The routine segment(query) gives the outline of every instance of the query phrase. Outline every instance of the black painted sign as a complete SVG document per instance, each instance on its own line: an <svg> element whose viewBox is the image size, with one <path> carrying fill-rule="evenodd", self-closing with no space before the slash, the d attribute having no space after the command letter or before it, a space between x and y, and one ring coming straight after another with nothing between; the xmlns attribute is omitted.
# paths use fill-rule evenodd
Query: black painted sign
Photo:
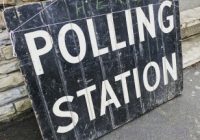
<svg viewBox="0 0 200 140"><path fill-rule="evenodd" d="M22 6L6 9L4 13L7 24L16 53L21 62L21 68L29 88L35 114L39 124L44 139L66 140L81 139L81 140L96 139L132 120L179 95L183 87L181 46L180 39L180 28L178 0L63 0L57 0L39 3L34 3Z"/></svg>

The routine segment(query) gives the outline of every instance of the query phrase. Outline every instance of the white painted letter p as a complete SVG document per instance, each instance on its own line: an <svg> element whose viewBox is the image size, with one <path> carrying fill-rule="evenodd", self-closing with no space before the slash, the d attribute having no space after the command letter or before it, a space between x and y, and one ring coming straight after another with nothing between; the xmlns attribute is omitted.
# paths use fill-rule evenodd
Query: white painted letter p
<svg viewBox="0 0 200 140"><path fill-rule="evenodd" d="M40 60L40 56L41 56L47 53L51 50L53 46L53 42L51 37L49 33L47 31L41 30L39 31L35 31L30 33L26 33L25 36L25 37L27 44L31 57L35 71L37 75L41 75L44 74L43 68ZM39 49L38 50L35 42L36 37L37 38L43 38L45 40L46 44L43 48Z"/></svg>

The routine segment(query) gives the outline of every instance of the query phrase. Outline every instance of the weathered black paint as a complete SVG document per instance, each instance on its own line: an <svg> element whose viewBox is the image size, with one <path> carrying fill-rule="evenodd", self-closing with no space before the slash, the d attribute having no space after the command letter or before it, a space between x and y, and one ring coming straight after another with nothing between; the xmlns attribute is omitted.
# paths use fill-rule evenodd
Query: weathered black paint
<svg viewBox="0 0 200 140"><path fill-rule="evenodd" d="M154 10L157 14L159 5L162 0L109 0L59 0L55 2L45 2L32 4L24 6L6 9L4 13L8 28L11 32L13 43L18 57L21 61L21 68L29 88L31 98L33 102L33 107L44 139L64 140L65 139L96 139L118 127L140 116L146 112L167 101L180 94L183 88L181 44L180 43L180 27L178 1L174 0L174 6L171 10L175 18L175 29L169 34L165 34L159 29L157 21L157 16L155 16L157 37L152 39L145 29L145 35L146 41L140 44L139 40L136 16L133 16L133 25L135 36L135 44L125 48L114 52L110 51L108 54L97 57L93 57L89 35L85 18L93 17L97 40L99 49L111 46L106 18L103 14L124 10L129 8L133 8L131 12L135 15L135 7L142 6L148 18L148 13L146 5L151 4L155 4ZM148 62L153 61L158 63L162 74L162 57L166 56L170 61L172 52L176 52L177 57L178 81L169 80L169 85L164 86L162 75L158 89L151 93L145 90L143 83L140 83L142 95L141 99L136 99L133 75L126 79L129 91L130 103L124 106L121 83L113 81L115 76L132 69L138 67L140 81L142 81L142 71ZM71 64L65 61L59 51L57 39L58 33L61 27L68 22L77 24L81 27L86 38L87 46L87 51L85 59L77 64ZM67 118L59 118L52 114L52 107L56 100L64 96L70 95L74 96L77 91L96 84L97 88L92 95L95 111L97 118L90 122L84 96L77 98L71 103L64 104L60 109L67 110L72 110L78 113L79 117L79 121L76 127L70 132L63 134L59 134L55 131L58 125L63 126L69 124L71 120ZM41 57L42 63L45 73L44 75L38 76L35 73L24 36L24 33L42 29L48 31L52 36L54 40L53 49L47 54ZM104 80L109 80L122 106L118 110L112 105L108 107L104 116L100 116L101 88L101 82ZM123 41L128 42L128 38L127 33L124 13L117 12L113 14L118 42ZM71 54L78 54L79 50L78 43L76 39L76 35L71 36L66 37ZM155 83L155 72L151 70L148 77L152 83ZM37 41L38 46L43 46L43 41L39 39ZM34 16L31 20L27 22L32 16ZM164 13L167 15L170 13Z"/></svg>

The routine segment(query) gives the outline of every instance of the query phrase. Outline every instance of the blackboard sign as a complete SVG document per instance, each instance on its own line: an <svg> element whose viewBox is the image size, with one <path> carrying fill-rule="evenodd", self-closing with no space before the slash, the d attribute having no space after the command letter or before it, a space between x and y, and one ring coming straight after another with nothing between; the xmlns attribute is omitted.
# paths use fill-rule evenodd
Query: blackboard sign
<svg viewBox="0 0 200 140"><path fill-rule="evenodd" d="M96 139L134 119L179 95L183 89L182 61L180 37L179 4L177 0L57 0L38 3L34 3L6 9L4 13L8 29L17 55L21 62L21 68L27 82L29 89L34 111L40 127L44 139L64 140L68 139L72 140L75 139L80 140Z"/></svg>

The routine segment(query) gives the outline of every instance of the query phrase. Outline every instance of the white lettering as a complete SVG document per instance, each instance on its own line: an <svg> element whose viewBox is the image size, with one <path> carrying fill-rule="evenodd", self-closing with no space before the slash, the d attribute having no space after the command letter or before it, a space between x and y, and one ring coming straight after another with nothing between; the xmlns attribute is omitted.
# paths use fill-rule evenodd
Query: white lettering
<svg viewBox="0 0 200 140"><path fill-rule="evenodd" d="M77 96L79 97L84 95L85 97L86 102L89 115L90 119L91 120L92 120L96 119L95 110L94 112L94 107L91 95L91 92L95 90L96 88L96 86L94 85L92 86L91 86L77 92Z"/></svg>
<svg viewBox="0 0 200 140"><path fill-rule="evenodd" d="M130 76L131 75L130 71L128 71L126 72L121 74L115 77L115 81L120 81L121 80L123 92L125 104L128 104L130 101L128 91L127 82L126 78Z"/></svg>
<svg viewBox="0 0 200 140"><path fill-rule="evenodd" d="M96 37L94 26L93 21L92 19L87 19L87 24L89 32L91 44L93 52L94 57L97 57L101 55L105 54L109 52L108 48L106 48L98 49L98 47Z"/></svg>
<svg viewBox="0 0 200 140"><path fill-rule="evenodd" d="M167 85L169 81L168 78L168 71L172 77L176 82L177 78L177 70L176 59L176 55L174 52L172 55L172 67L171 67L169 62L166 57L166 56L162 58L163 67L164 79L164 84Z"/></svg>
<svg viewBox="0 0 200 140"><path fill-rule="evenodd" d="M141 97L141 92L139 78L138 73L138 69L136 68L134 69L133 70L134 80L136 93L136 97L139 98Z"/></svg>
<svg viewBox="0 0 200 140"><path fill-rule="evenodd" d="M101 111L100 116L101 116L105 115L106 109L106 107L114 103L115 107L117 108L121 107L121 103L120 105L119 101L116 96L108 80L106 80L102 82L102 88L101 103ZM107 92L111 98L112 99L107 100Z"/></svg>
<svg viewBox="0 0 200 140"><path fill-rule="evenodd" d="M135 41L133 29L133 25L131 11L130 9L125 11L126 18L127 30L129 39L129 43L130 45L134 45L135 43Z"/></svg>
<svg viewBox="0 0 200 140"><path fill-rule="evenodd" d="M84 34L81 28L77 25L73 23L69 23L69 24L64 25L61 29L58 36L58 42L60 50L61 53L65 60L68 61L68 62L73 64L81 62L84 58L86 53L86 42ZM80 52L78 56L72 56L68 51L66 46L65 37L67 32L69 31L71 30L75 31L77 36L79 40L79 42Z"/></svg>
<svg viewBox="0 0 200 140"><path fill-rule="evenodd" d="M115 28L113 18L113 14L111 13L109 14L107 14L107 19L109 31L111 42L113 52L114 51L121 49L126 47L126 42L125 41L118 43L117 42Z"/></svg>
<svg viewBox="0 0 200 140"><path fill-rule="evenodd" d="M40 31L36 31L29 33L27 33L26 32L25 37L27 44L31 57L35 71L37 75L41 75L44 74L43 68L40 60L40 56L41 56L47 53L52 49L53 45L53 41L50 35L47 31L39 30ZM35 42L36 37L37 38L42 38L44 39L46 44L43 48L39 49L38 50Z"/></svg>
<svg viewBox="0 0 200 140"><path fill-rule="evenodd" d="M172 2L167 0L163 2L160 7L158 14L158 22L161 29L164 33L170 33L174 28L174 19L173 15L167 17L167 19L169 22L169 27L165 27L163 19L163 11L165 7L171 7L172 6Z"/></svg>
<svg viewBox="0 0 200 140"><path fill-rule="evenodd" d="M74 128L78 122L79 118L77 114L78 113L76 113L72 111L61 111L60 108L61 104L63 104L65 102L72 102L74 97L72 96L65 96L61 98L56 101L53 107L53 112L56 116L61 117L67 117L72 119L72 123L71 123L67 126L59 126L57 130L57 133L66 133L72 130L73 128L74 130Z"/></svg>
<svg viewBox="0 0 200 140"><path fill-rule="evenodd" d="M159 85L160 81L160 70L158 64L155 62L151 62L147 64L144 70L143 75L143 79L144 85L147 90L147 91L151 92L155 90L156 90ZM155 72L156 76L155 74L156 78L156 81L154 85L152 87L149 83L148 78L148 70L151 68L149 67L153 67L154 68L156 73Z"/></svg>
<svg viewBox="0 0 200 140"><path fill-rule="evenodd" d="M155 28L154 13L153 9L153 5L152 4L148 6L149 10L150 21L149 22L147 18L144 13L145 12L143 12L141 7L136 8L136 13L137 11L136 17L137 15L138 26L140 41L141 42L145 41L144 34L144 25L150 34L152 38L155 38L156 37Z"/></svg>

